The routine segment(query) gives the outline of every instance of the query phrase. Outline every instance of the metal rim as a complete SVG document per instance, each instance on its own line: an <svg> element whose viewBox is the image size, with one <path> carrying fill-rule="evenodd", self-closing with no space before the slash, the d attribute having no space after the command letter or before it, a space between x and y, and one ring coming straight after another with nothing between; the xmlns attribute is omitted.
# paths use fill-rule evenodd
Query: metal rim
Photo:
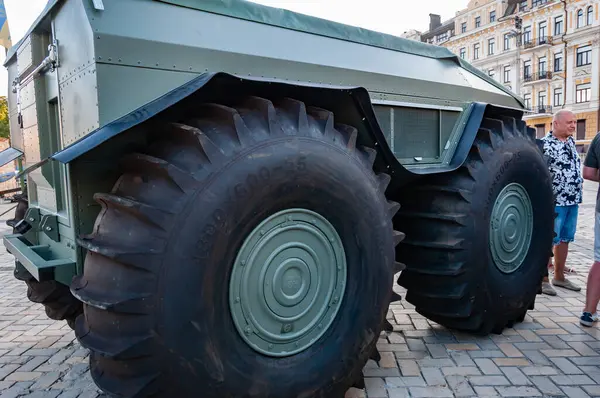
<svg viewBox="0 0 600 398"><path fill-rule="evenodd" d="M324 217L310 210L296 208L281 211L267 218L247 236L235 261L230 280L229 302L232 319L242 339L255 350L268 356L281 357L295 354L306 349L319 339L331 325L341 305L346 285L347 265L342 241L335 229Z"/></svg>
<svg viewBox="0 0 600 398"><path fill-rule="evenodd" d="M519 269L527 255L533 231L533 210L530 198L524 187L517 183L510 183L498 195L491 213L490 230L490 248L493 260L497 268L504 273L512 273Z"/></svg>

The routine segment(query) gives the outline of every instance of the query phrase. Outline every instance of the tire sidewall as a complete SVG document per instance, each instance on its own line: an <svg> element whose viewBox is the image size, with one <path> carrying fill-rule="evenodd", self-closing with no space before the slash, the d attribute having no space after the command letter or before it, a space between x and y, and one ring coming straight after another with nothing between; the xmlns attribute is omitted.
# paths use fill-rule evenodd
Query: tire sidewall
<svg viewBox="0 0 600 398"><path fill-rule="evenodd" d="M540 152L531 141L523 137L518 136L508 138L484 163L477 176L478 182L473 196L479 199L475 207L473 253L473 259L484 259L477 268L482 272L479 288L484 289L488 298L499 315L521 311L529 305L536 295L544 273L551 247L553 228L553 200L548 170ZM533 208L533 228L528 253L521 266L513 273L504 273L495 264L491 253L490 238L490 228L491 216L495 201L502 190L510 183L518 183L526 190Z"/></svg>
<svg viewBox="0 0 600 398"><path fill-rule="evenodd" d="M327 392L333 394L344 393L352 384L353 372L367 361L371 345L377 341L381 323L387 312L393 275L394 247L392 239L392 226L385 199L372 172L354 154L315 139L289 138L269 142L239 155L208 180L192 197L187 207L178 217L179 227L170 240L162 270L158 298L161 311L158 328L168 363L180 365L169 369L174 375L189 372L203 377L216 396L312 396L311 391ZM232 321L229 306L229 280L236 255L250 231L267 217L281 210L298 207L318 212L335 227L343 242L347 261L347 276L346 289L337 316L328 330L315 344L298 354L285 358L271 358L257 353L241 339ZM225 379L237 382L220 384ZM187 388L184 380L180 387Z"/></svg>

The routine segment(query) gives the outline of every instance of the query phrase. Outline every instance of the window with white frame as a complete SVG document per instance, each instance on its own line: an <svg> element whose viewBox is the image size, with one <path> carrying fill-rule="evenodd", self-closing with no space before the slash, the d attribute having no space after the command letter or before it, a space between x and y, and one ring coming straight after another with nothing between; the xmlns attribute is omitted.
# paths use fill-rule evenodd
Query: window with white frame
<svg viewBox="0 0 600 398"><path fill-rule="evenodd" d="M523 68L523 75L526 79L527 78L531 77L531 72L532 74L531 67L531 60L526 60L528 61L524 61Z"/></svg>
<svg viewBox="0 0 600 398"><path fill-rule="evenodd" d="M592 50L591 49L591 45L585 45L587 46L582 46L577 48L576 55L576 65L577 67L591 64L591 55Z"/></svg>
<svg viewBox="0 0 600 398"><path fill-rule="evenodd" d="M554 89L554 94L553 105L556 106L562 106L563 104L563 91L562 87L558 87Z"/></svg>
<svg viewBox="0 0 600 398"><path fill-rule="evenodd" d="M503 71L503 79L504 83L506 83L510 82L510 75L511 69L510 65L506 65L508 66L504 66Z"/></svg>
<svg viewBox="0 0 600 398"><path fill-rule="evenodd" d="M547 35L547 23L546 21L542 21L538 23L538 36L540 40L545 39L545 38Z"/></svg>
<svg viewBox="0 0 600 398"><path fill-rule="evenodd" d="M546 73L547 69L547 60L545 56L544 57L540 57L538 60L538 71L541 78L542 76L542 75Z"/></svg>
<svg viewBox="0 0 600 398"><path fill-rule="evenodd" d="M525 104L526 109L531 109L531 93L525 93L523 97L524 101L524 106Z"/></svg>
<svg viewBox="0 0 600 398"><path fill-rule="evenodd" d="M531 33L532 29L531 26L528 26L524 28L523 33L523 43L530 43L531 41Z"/></svg>
<svg viewBox="0 0 600 398"><path fill-rule="evenodd" d="M562 71L563 67L563 56L562 52L558 52L554 54L554 72L557 72Z"/></svg>
<svg viewBox="0 0 600 398"><path fill-rule="evenodd" d="M562 35L563 33L563 23L564 25L563 16L561 15L554 18L554 35Z"/></svg>
<svg viewBox="0 0 600 398"><path fill-rule="evenodd" d="M540 91L538 94L538 107L541 108L545 108L547 104L546 97L546 91L544 90L545 91Z"/></svg>
<svg viewBox="0 0 600 398"><path fill-rule="evenodd" d="M589 83L583 83L585 84L580 84L576 86L576 103L580 103L589 102L591 99L591 84Z"/></svg>

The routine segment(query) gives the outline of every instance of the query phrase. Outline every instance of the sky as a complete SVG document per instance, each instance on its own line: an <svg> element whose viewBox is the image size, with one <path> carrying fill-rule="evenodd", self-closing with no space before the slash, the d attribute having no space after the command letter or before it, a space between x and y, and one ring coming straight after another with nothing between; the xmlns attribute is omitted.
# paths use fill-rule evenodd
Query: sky
<svg viewBox="0 0 600 398"><path fill-rule="evenodd" d="M449 19L455 15L456 11L463 9L467 6L469 0L423 0L414 2L410 0L358 0L354 2L347 0L251 0L265 5L282 8L343 23L399 36L404 32L411 29L427 31L429 23L429 12L441 15L442 21ZM47 0L4 0L13 45L17 43L24 35L46 5ZM0 96L7 95L8 79L6 70L2 65L5 59L4 51L0 51ZM402 7L397 6L398 3L404 3Z"/></svg>

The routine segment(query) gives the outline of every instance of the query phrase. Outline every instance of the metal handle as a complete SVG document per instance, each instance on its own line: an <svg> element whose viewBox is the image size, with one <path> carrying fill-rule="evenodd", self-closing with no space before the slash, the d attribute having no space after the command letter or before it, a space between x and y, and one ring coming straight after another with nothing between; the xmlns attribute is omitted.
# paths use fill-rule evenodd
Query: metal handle
<svg viewBox="0 0 600 398"><path fill-rule="evenodd" d="M49 45L48 48L49 55L31 72L23 79L17 77L12 83L12 92L16 94L21 85L22 86L26 85L30 82L36 77L44 73L48 69L52 72L59 66L58 47L58 41L55 39L52 44Z"/></svg>

